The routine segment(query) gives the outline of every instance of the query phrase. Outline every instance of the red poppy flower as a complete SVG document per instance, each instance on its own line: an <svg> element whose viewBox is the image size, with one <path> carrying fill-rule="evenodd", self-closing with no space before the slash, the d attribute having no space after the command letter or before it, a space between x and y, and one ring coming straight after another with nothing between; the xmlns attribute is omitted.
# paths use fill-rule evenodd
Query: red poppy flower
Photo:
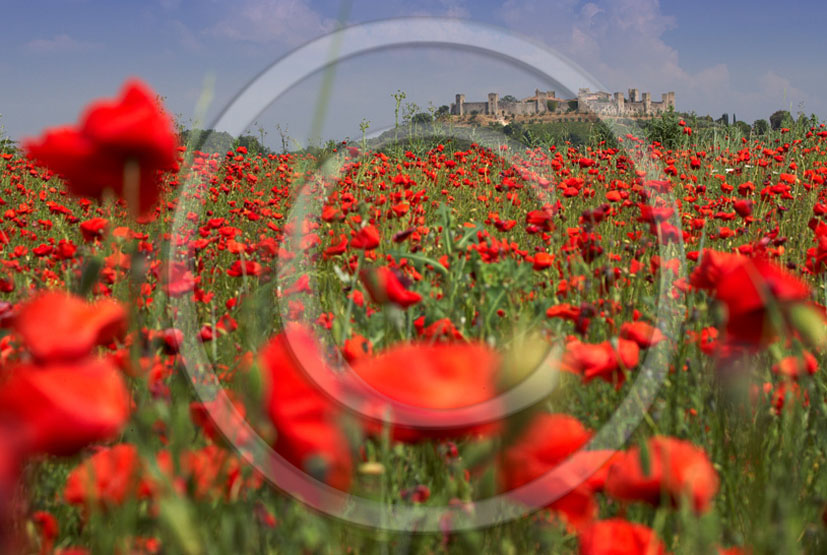
<svg viewBox="0 0 827 555"><path fill-rule="evenodd" d="M306 471L312 471L330 485L345 491L350 487L352 464L349 447L345 436L336 423L338 412L332 402L310 382L303 369L331 376L311 332L302 326L291 324L286 331L273 338L260 354L261 364L268 382L266 403L267 411L277 431L275 450L292 464Z"/></svg>
<svg viewBox="0 0 827 555"><path fill-rule="evenodd" d="M459 343L415 344L401 343L377 355L359 359L352 366L353 372L373 389L393 400L412 406L426 424L421 430L400 425L394 426L392 432L396 440L413 442L432 437L450 437L491 433L497 429L497 423L461 427L453 426L451 412L444 409L458 409L487 401L497 396L496 381L500 363L499 355L482 343ZM380 417L385 413L387 404L369 396L363 400L368 405L364 410Z"/></svg>
<svg viewBox="0 0 827 555"><path fill-rule="evenodd" d="M345 359L348 363L352 363L361 358L372 355L372 345L366 338L359 334L355 334L345 341L342 352Z"/></svg>
<svg viewBox="0 0 827 555"><path fill-rule="evenodd" d="M585 446L592 436L592 432L588 430L575 418L567 415L542 413L536 416L527 427L500 457L499 466L500 481L506 491L512 490L551 473L555 479L546 479L540 487L548 488L541 497L554 499L547 508L561 515L568 524L579 529L597 516L598 505L593 498L593 489L586 480L572 474L555 471L566 460ZM539 496L537 488L531 488L530 497Z"/></svg>
<svg viewBox="0 0 827 555"><path fill-rule="evenodd" d="M412 305L417 303L422 299L421 295L413 291L407 290L400 280L392 270L386 267L381 267L373 269L363 269L360 273L360 277L368 293L373 301L380 304L391 303L395 304L402 308L407 308Z"/></svg>
<svg viewBox="0 0 827 555"><path fill-rule="evenodd" d="M566 345L566 349L561 361L561 370L581 375L586 382L596 378L613 383L619 388L625 380L625 372L633 368L639 363L639 348L636 342L621 338L617 340L617 350L610 341L605 341L599 344L591 344L583 343L578 340L571 341Z"/></svg>
<svg viewBox="0 0 827 555"><path fill-rule="evenodd" d="M89 508L94 506L111 507L120 505L129 497L148 497L152 491L148 482L142 480L143 469L136 446L129 444L120 444L102 448L96 453L76 466L68 476L64 490L64 498L68 503Z"/></svg>
<svg viewBox="0 0 827 555"><path fill-rule="evenodd" d="M352 238L350 243L351 247L359 249L370 250L377 248L380 243L380 236L379 232L375 226L371 225L359 230Z"/></svg>
<svg viewBox="0 0 827 555"><path fill-rule="evenodd" d="M192 273L187 266L187 265L181 262L171 262L162 275L163 290L166 294L172 297L178 297L194 290L196 284L196 280Z"/></svg>
<svg viewBox="0 0 827 555"><path fill-rule="evenodd" d="M340 234L338 242L334 243L327 247L324 251L324 255L327 259L327 257L335 256L343 253L346 251L348 243L347 238L344 234Z"/></svg>
<svg viewBox="0 0 827 555"><path fill-rule="evenodd" d="M729 254L712 251L705 251L701 262L692 274L691 281L694 286L712 291L716 299L723 303L727 309L727 332L735 340L751 344L760 344L775 334L767 319L770 303L776 303L781 310L791 303L808 301L810 294L809 286L787 271L764 259Z"/></svg>
<svg viewBox="0 0 827 555"><path fill-rule="evenodd" d="M620 337L626 339L633 341L642 349L648 348L661 342L666 340L666 336L657 328L648 323L641 321L623 323L620 332Z"/></svg>
<svg viewBox="0 0 827 555"><path fill-rule="evenodd" d="M797 379L804 374L805 370L810 375L814 375L818 369L818 360L810 353L804 350L803 355L803 359L794 355L786 357L772 366L772 371L777 374L793 379Z"/></svg>
<svg viewBox="0 0 827 555"><path fill-rule="evenodd" d="M533 261L533 270L542 270L547 268L551 266L553 262L553 255L548 253L542 252L535 255Z"/></svg>
<svg viewBox="0 0 827 555"><path fill-rule="evenodd" d="M449 318L444 318L437 320L426 327L425 324L425 317L422 316L414 321L414 325L417 335L424 340L433 341L439 340L452 341L462 341L465 339L461 332L456 327Z"/></svg>
<svg viewBox="0 0 827 555"><path fill-rule="evenodd" d="M62 127L48 130L40 140L24 140L24 148L29 156L65 178L68 189L72 194L98 199L102 198L105 190L110 189L119 197L130 200L124 186L131 163L138 169L136 198L138 206L134 207L139 214L144 214L153 207L159 196L158 172L175 169L177 140L170 117L161 108L153 91L139 81L133 80L126 83L118 101L97 101L89 106L77 127Z"/></svg>
<svg viewBox="0 0 827 555"><path fill-rule="evenodd" d="M40 554L52 553L54 542L58 535L59 531L59 527L57 519L50 513L46 511L35 511L32 515L32 521L38 529L40 536Z"/></svg>
<svg viewBox="0 0 827 555"><path fill-rule="evenodd" d="M52 291L39 294L21 306L15 320L15 328L22 338L32 356L38 361L70 361L89 355L95 346L105 344L124 335L127 326L125 310L121 304L107 299L91 303L65 292Z"/></svg>
<svg viewBox="0 0 827 555"><path fill-rule="evenodd" d="M650 528L640 524L630 522L620 518L613 518L592 523L579 534L580 547L579 551L580 555L665 555L668 551L663 543Z"/></svg>
<svg viewBox="0 0 827 555"><path fill-rule="evenodd" d="M57 363L44 367L22 365L9 369L7 378L0 387L0 421L13 427L20 437L28 452L61 455L71 454L92 443L108 440L116 436L128 419L131 401L121 374L110 362L100 359L84 359L73 363Z"/></svg>
<svg viewBox="0 0 827 555"><path fill-rule="evenodd" d="M252 276L259 276L265 273L266 268L257 262L252 260L241 261L236 259L226 273L231 277Z"/></svg>
<svg viewBox="0 0 827 555"><path fill-rule="evenodd" d="M102 239L108 225L108 221L106 219L98 217L85 221L80 224L80 230L84 241L91 242Z"/></svg>
<svg viewBox="0 0 827 555"><path fill-rule="evenodd" d="M664 495L675 505L683 496L688 496L691 505L698 514L707 510L718 489L718 477L716 472L703 449L696 447L688 442L669 437L656 436L647 440L647 455L648 469L645 470L640 447L635 447L626 452L624 457L611 467L605 485L605 491L614 498L626 501L642 501L655 505L659 505Z"/></svg>

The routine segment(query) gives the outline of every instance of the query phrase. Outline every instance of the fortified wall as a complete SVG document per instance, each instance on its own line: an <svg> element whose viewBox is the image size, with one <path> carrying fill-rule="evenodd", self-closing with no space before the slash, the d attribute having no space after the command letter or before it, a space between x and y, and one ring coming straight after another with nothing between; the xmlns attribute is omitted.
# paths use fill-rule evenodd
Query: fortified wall
<svg viewBox="0 0 827 555"><path fill-rule="evenodd" d="M450 108L450 114L461 116L476 114L492 116L535 115L594 114L602 116L625 117L646 117L661 114L675 108L675 92L662 93L660 101L652 101L650 92L641 93L637 88L628 89L628 98L621 92L610 93L600 91L592 92L587 87L579 90L576 98L568 99L557 97L555 91L541 91L536 88L534 96L515 101L502 101L497 93L489 93L487 101L479 102L465 102L465 94L457 94L455 101Z"/></svg>

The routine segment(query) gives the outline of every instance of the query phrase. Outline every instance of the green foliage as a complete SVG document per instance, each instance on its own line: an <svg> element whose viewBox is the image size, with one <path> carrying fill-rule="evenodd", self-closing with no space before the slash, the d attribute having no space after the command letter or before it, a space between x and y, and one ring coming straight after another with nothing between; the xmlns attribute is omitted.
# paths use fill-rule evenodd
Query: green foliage
<svg viewBox="0 0 827 555"><path fill-rule="evenodd" d="M272 154L271 150L260 142L259 138L251 135L241 135L234 143L234 147L242 146L246 147L250 153Z"/></svg>
<svg viewBox="0 0 827 555"><path fill-rule="evenodd" d="M520 101L515 97L514 96L509 94L502 97L500 100L504 102L511 102L515 103Z"/></svg>
<svg viewBox="0 0 827 555"><path fill-rule="evenodd" d="M425 124L433 122L433 118L430 113L424 112L419 112L414 115L411 119L412 124Z"/></svg>
<svg viewBox="0 0 827 555"><path fill-rule="evenodd" d="M732 125L739 130L741 134L748 137L751 133L752 129L750 125L743 121L737 121Z"/></svg>
<svg viewBox="0 0 827 555"><path fill-rule="evenodd" d="M590 144L597 145L602 145L605 147L617 148L619 146L615 132L603 121L599 121L592 125L590 131L591 131Z"/></svg>
<svg viewBox="0 0 827 555"><path fill-rule="evenodd" d="M680 118L674 111L670 110L657 118L651 120L646 123L644 129L648 141L656 141L668 148L676 148L681 140L683 129L679 122Z"/></svg>
<svg viewBox="0 0 827 555"><path fill-rule="evenodd" d="M752 130L754 134L760 135L764 135L768 133L770 129L770 125L766 119L759 119L754 121L752 126Z"/></svg>
<svg viewBox="0 0 827 555"><path fill-rule="evenodd" d="M793 123L792 117L789 111L783 110L778 110L771 115L769 119L772 130L777 130L783 127L791 127Z"/></svg>
<svg viewBox="0 0 827 555"><path fill-rule="evenodd" d="M547 100L546 103L547 109L552 112L554 112L558 109L559 103L558 101L552 100Z"/></svg>

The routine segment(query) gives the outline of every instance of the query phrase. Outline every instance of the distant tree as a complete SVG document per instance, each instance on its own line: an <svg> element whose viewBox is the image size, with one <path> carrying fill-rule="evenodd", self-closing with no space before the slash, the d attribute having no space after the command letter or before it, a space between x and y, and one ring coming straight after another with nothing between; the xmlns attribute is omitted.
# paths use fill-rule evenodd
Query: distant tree
<svg viewBox="0 0 827 555"><path fill-rule="evenodd" d="M249 153L262 154L270 154L273 152L260 142L259 138L252 135L241 135L234 143L234 147L243 146L247 148Z"/></svg>
<svg viewBox="0 0 827 555"><path fill-rule="evenodd" d="M750 135L751 129L750 125L743 121L738 121L733 123L733 126L737 128L744 136Z"/></svg>
<svg viewBox="0 0 827 555"><path fill-rule="evenodd" d="M187 145L190 150L197 150L208 153L224 153L233 148L234 138L228 133L224 131L193 129L184 129L179 134L179 139L182 144Z"/></svg>
<svg viewBox="0 0 827 555"><path fill-rule="evenodd" d="M727 113L724 113L716 122L724 125L727 126L729 125L729 117Z"/></svg>
<svg viewBox="0 0 827 555"><path fill-rule="evenodd" d="M753 133L760 135L764 135L770 130L770 126L767 120L763 119L759 119L754 122L752 128Z"/></svg>
<svg viewBox="0 0 827 555"><path fill-rule="evenodd" d="M424 112L419 112L412 116L411 121L414 124L424 124L431 123L433 119L430 113Z"/></svg>
<svg viewBox="0 0 827 555"><path fill-rule="evenodd" d="M554 112L556 111L559 105L559 101L547 100L546 104L549 111Z"/></svg>
<svg viewBox="0 0 827 555"><path fill-rule="evenodd" d="M578 108L578 101L576 100L569 100L568 103L568 110L569 112L576 111Z"/></svg>
<svg viewBox="0 0 827 555"><path fill-rule="evenodd" d="M518 99L512 95L509 95L511 94L503 96L500 100L500 101L507 102L518 102Z"/></svg>
<svg viewBox="0 0 827 555"><path fill-rule="evenodd" d="M782 127L790 125L792 121L792 117L789 111L783 110L778 110L771 115L769 119L771 127L774 130L780 129Z"/></svg>
<svg viewBox="0 0 827 555"><path fill-rule="evenodd" d="M437 117L441 117L449 114L451 108L447 105L441 105L436 111L436 115Z"/></svg>

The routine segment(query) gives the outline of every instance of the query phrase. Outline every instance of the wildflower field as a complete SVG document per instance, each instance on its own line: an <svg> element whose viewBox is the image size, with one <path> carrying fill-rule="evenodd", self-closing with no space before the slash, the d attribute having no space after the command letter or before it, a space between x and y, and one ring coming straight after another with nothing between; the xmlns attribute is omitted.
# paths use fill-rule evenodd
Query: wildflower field
<svg viewBox="0 0 827 555"><path fill-rule="evenodd" d="M323 150L264 155L241 147L212 155L179 143L169 118L145 84L129 82L118 98L95 101L74 125L49 130L0 155L0 541L9 553L599 553L827 553L827 399L824 271L827 267L827 127L810 121L753 135L733 126L704 134L670 113L678 132L666 143L630 133L576 147L562 142L535 148L433 135L373 149L354 141Z"/></svg>

